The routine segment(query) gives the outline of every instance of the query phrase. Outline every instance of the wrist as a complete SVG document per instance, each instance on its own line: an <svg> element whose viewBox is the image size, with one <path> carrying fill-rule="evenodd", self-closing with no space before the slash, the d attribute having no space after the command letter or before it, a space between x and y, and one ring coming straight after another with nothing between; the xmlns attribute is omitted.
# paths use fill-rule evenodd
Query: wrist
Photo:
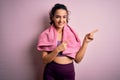
<svg viewBox="0 0 120 80"><path fill-rule="evenodd" d="M83 44L88 44L89 43L85 38L83 41Z"/></svg>
<svg viewBox="0 0 120 80"><path fill-rule="evenodd" d="M60 51L56 46L55 51L57 53L61 52Z"/></svg>
<svg viewBox="0 0 120 80"><path fill-rule="evenodd" d="M83 46L87 46L88 44L88 42L87 41L83 41Z"/></svg>

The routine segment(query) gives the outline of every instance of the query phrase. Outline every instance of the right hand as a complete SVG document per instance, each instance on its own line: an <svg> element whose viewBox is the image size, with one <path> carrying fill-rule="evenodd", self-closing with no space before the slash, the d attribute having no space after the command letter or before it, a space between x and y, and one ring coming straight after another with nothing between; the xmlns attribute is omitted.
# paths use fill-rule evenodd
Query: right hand
<svg viewBox="0 0 120 80"><path fill-rule="evenodd" d="M67 49L67 41L62 42L60 45L59 44L57 48L58 52L59 52L63 51Z"/></svg>

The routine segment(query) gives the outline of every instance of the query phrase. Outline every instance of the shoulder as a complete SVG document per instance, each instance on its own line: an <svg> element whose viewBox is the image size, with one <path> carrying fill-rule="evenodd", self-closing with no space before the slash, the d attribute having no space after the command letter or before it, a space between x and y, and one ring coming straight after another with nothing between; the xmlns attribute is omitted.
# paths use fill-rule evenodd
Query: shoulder
<svg viewBox="0 0 120 80"><path fill-rule="evenodd" d="M40 35L49 34L50 30L50 27L47 28L40 33Z"/></svg>

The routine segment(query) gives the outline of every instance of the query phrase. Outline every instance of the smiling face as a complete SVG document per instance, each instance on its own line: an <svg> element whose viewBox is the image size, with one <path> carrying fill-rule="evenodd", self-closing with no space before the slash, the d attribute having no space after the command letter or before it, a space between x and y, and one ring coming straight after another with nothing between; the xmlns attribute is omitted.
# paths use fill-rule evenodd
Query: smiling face
<svg viewBox="0 0 120 80"><path fill-rule="evenodd" d="M67 10L62 9L58 9L57 11L56 9L54 16L53 15L52 19L54 22L55 27L58 28L63 28L67 23L68 15L66 11Z"/></svg>

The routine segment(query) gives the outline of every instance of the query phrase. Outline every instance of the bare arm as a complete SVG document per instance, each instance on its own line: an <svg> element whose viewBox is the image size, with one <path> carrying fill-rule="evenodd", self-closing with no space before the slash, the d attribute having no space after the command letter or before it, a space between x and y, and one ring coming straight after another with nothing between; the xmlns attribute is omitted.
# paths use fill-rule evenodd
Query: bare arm
<svg viewBox="0 0 120 80"><path fill-rule="evenodd" d="M89 42L93 40L94 36L93 38L95 32L99 31L97 29L95 30L90 33L86 35L83 41L83 43L81 47L77 53L75 58L75 62L78 63L83 59L85 53Z"/></svg>
<svg viewBox="0 0 120 80"><path fill-rule="evenodd" d="M83 42L82 46L81 47L77 53L75 58L75 62L78 63L82 60L86 51L88 44L89 43Z"/></svg>
<svg viewBox="0 0 120 80"><path fill-rule="evenodd" d="M62 42L59 46L55 48L52 52L48 54L48 52L46 51L42 51L42 58L44 63L46 64L52 62L56 57L58 53L66 49L66 42Z"/></svg>
<svg viewBox="0 0 120 80"><path fill-rule="evenodd" d="M44 51L42 53L43 64L44 63L46 64L49 63L54 60L58 53L57 47L56 49L55 49L50 53L48 55L48 52Z"/></svg>

